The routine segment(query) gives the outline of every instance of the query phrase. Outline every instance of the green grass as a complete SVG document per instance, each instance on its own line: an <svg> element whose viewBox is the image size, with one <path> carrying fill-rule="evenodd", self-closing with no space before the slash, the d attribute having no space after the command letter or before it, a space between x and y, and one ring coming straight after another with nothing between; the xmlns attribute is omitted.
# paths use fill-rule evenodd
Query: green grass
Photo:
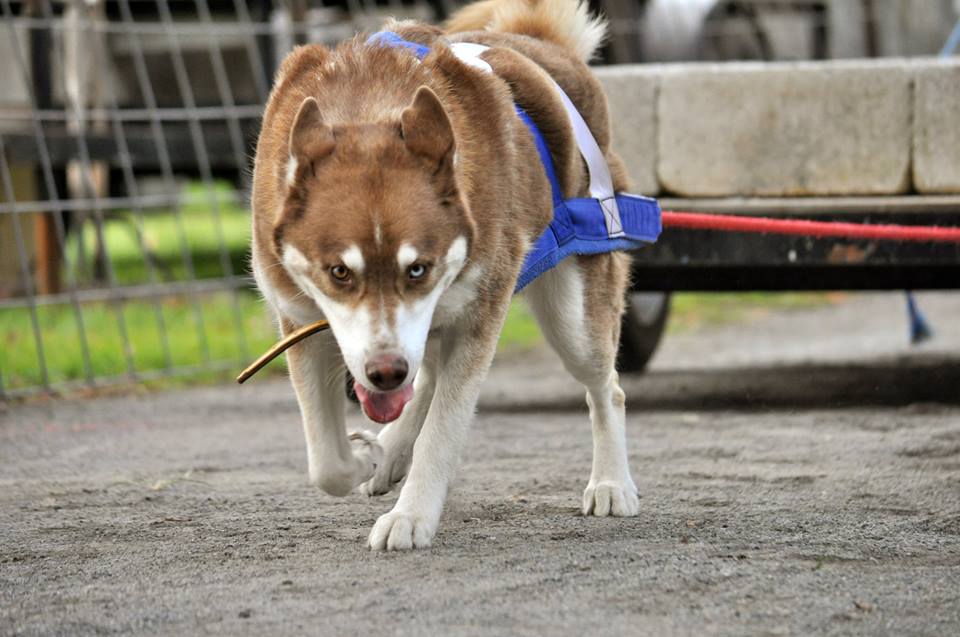
<svg viewBox="0 0 960 637"><path fill-rule="evenodd" d="M773 312L806 309L821 306L842 297L841 293L783 293L748 292L744 293L677 293L672 295L670 316L667 326L667 334L675 334L687 332L708 326L751 321ZM499 344L499 353L504 354L520 354L543 344L543 339L533 315L522 300L518 299L512 303Z"/></svg>
<svg viewBox="0 0 960 637"><path fill-rule="evenodd" d="M50 383L127 375L220 363L239 369L241 362L258 354L275 341L275 331L265 307L252 291L241 291L235 295L224 292L192 297L167 297L163 299L81 304L79 315L69 304L38 307L37 320ZM140 214L130 211L111 214L103 225L107 257L117 286L184 281L192 277L207 279L248 273L250 217L228 184L219 183L209 190L198 184L185 185L180 211L152 210ZM27 309L0 309L0 372L6 390L36 386L43 382L40 360L30 315ZM81 265L74 269L80 289L93 285L93 256L97 242L95 226L87 223L82 233L71 235L66 248L66 260ZM85 336L90 368L84 362L80 322ZM204 377L222 378L233 373L233 369ZM126 332L129 350L123 345ZM274 363L272 369L282 368L282 364Z"/></svg>
<svg viewBox="0 0 960 637"><path fill-rule="evenodd" d="M99 303L83 305L81 313L91 371L94 377L113 377L129 374L131 365L135 373L201 365L208 362L233 362L235 370L229 369L218 377L238 373L242 362L262 352L275 341L275 332L262 302L251 292L241 292L236 299L240 320L238 326L232 295L223 293L206 296L198 301L177 297L157 303L139 301L115 304ZM70 306L38 307L38 321L50 383L85 379L87 375L76 312ZM0 310L0 367L6 389L35 386L42 382L41 368L29 313L24 309ZM129 338L129 352L124 346L123 329ZM247 356L243 356L241 342L246 342ZM162 340L163 332L165 327L166 343Z"/></svg>
<svg viewBox="0 0 960 637"><path fill-rule="evenodd" d="M202 365L211 361L228 364L227 370L205 374L207 380L220 380L235 376L245 364L267 349L276 339L276 332L264 303L254 293L243 291L237 297L242 330L238 329L232 296L227 293L206 296L198 300L178 297L157 302L131 301L118 304L99 303L83 304L81 314L92 375L98 379L129 375L131 364L135 373L150 372ZM76 312L71 306L38 307L38 319L49 383L85 380L87 375ZM7 390L41 385L43 379L29 311L20 309L0 309L0 367ZM501 351L512 353L535 347L540 341L539 331L533 318L522 304L514 303L501 339ZM260 374L282 373L286 366L281 356ZM123 329L129 338L129 352L124 348ZM246 357L242 355L241 338L246 342ZM161 338L166 331L166 344Z"/></svg>
<svg viewBox="0 0 960 637"><path fill-rule="evenodd" d="M228 273L226 263L231 274L244 274L248 268L248 248L250 237L250 215L246 208L238 204L229 186L221 183L209 190L195 184L187 185L184 193L187 203L181 207L179 217L171 211L154 211L141 213L123 212L112 216L104 225L103 234L116 282L122 286L150 282L150 264L144 255L151 254L155 280L162 282L187 280L191 262L195 277L202 279L223 277ZM82 250L86 257L80 280L89 281L92 275L91 263L96 243L96 232L93 224L86 224L82 236ZM67 251L68 259L75 263L81 247L77 238L69 243ZM221 234L223 249L221 253Z"/></svg>
<svg viewBox="0 0 960 637"><path fill-rule="evenodd" d="M192 375L192 381L218 381L233 377L244 365L269 347L277 336L265 304L253 292L241 291L234 300L231 294L220 293L195 299L178 297L156 302L133 301L116 304L99 303L83 305L81 312L92 376L105 378L128 375L132 366L135 374L195 366L199 368L210 361L228 364L225 369ZM707 325L744 321L774 310L808 308L829 302L832 295L812 294L676 294L668 332L673 333L697 329ZM71 306L38 307L38 319L50 383L83 380L87 378L76 314ZM29 313L21 309L0 310L0 365L7 390L41 385L42 375ZM499 344L500 355L519 355L541 345L543 339L534 318L522 300L513 302ZM285 366L283 356L272 363L261 375L283 373ZM175 379L151 384L162 387L183 382ZM129 352L125 348L121 330L125 330L130 344ZM241 318L238 330L234 302ZM241 340L247 345L244 357ZM166 344L161 337L165 330Z"/></svg>
<svg viewBox="0 0 960 637"><path fill-rule="evenodd" d="M812 308L832 302L843 296L836 293L809 292L795 293L745 292L741 293L680 293L672 295L671 314L667 327L668 333L680 333L712 325L749 321L774 311L796 310Z"/></svg>
<svg viewBox="0 0 960 637"><path fill-rule="evenodd" d="M192 379L221 380L235 374L245 362L258 355L275 341L276 333L266 307L255 293L243 290L235 295L224 292L200 296L85 304L80 307L90 367L85 366L77 314L71 305L39 307L36 314L50 383L122 376L141 373L202 366L211 362L226 364L225 371L200 373ZM250 226L249 214L226 184L217 184L210 192L193 183L185 187L186 204L181 207L182 228L174 211L153 211L139 215L128 211L110 216L103 229L110 263L118 286L188 280L188 259L198 279L247 273ZM808 307L828 302L830 296L822 294L676 294L669 329L673 332L695 329L704 325L745 320L775 309ZM28 309L0 309L0 374L6 390L32 387L42 384L40 361ZM500 354L521 354L543 343L533 316L522 301L513 302L499 344ZM86 257L79 276L81 288L92 280L91 256L97 241L92 223L86 225L82 236L72 238L67 248L67 258L74 262L82 252ZM153 256L153 274L144 256L141 240ZM285 369L281 357L267 369L276 372ZM217 202L220 220L212 211L211 201ZM124 331L129 342L129 352L124 346Z"/></svg>
<svg viewBox="0 0 960 637"><path fill-rule="evenodd" d="M525 303L520 299L515 299L512 303L498 343L498 350L501 354L506 353L521 353L537 346L543 341L539 328L534 317Z"/></svg>

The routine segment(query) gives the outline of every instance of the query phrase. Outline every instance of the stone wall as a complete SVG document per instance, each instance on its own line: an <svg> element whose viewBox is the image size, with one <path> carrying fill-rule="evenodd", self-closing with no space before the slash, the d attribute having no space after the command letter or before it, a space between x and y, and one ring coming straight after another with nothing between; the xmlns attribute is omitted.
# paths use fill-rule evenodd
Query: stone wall
<svg viewBox="0 0 960 637"><path fill-rule="evenodd" d="M960 60L910 59L761 64L757 63L652 65L600 67L596 70L608 93L616 148L631 171L635 190L649 194L667 193L684 197L776 196L780 197L930 194L960 194Z"/></svg>

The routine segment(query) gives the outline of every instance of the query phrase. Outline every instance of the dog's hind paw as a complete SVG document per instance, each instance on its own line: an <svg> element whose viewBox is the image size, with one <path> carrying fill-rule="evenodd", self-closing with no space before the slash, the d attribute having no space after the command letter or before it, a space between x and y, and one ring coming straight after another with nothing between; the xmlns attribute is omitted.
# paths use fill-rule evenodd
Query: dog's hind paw
<svg viewBox="0 0 960 637"><path fill-rule="evenodd" d="M358 487L361 493L368 496L380 496L388 493L405 478L408 462L398 462L387 453L382 464L379 464L372 478Z"/></svg>
<svg viewBox="0 0 960 637"><path fill-rule="evenodd" d="M384 458L384 453L382 448L378 441L377 436L371 432L362 430L351 432L348 436L354 456L358 461L365 465L365 476L375 475L379 467L383 464Z"/></svg>
<svg viewBox="0 0 960 637"><path fill-rule="evenodd" d="M604 516L627 517L637 516L639 510L639 497L635 486L630 481L626 484L615 481L599 481L595 482L591 480L583 494L583 503L582 512L586 516L606 517Z"/></svg>
<svg viewBox="0 0 960 637"><path fill-rule="evenodd" d="M393 423L384 428L380 433L377 439L383 448L384 457L370 480L360 486L360 492L368 496L379 496L388 493L404 479L409 468L416 436L399 426L403 423Z"/></svg>
<svg viewBox="0 0 960 637"><path fill-rule="evenodd" d="M436 530L436 524L432 523L420 516L413 514L394 510L381 516L374 525L369 535L368 544L372 550L406 550L429 547Z"/></svg>

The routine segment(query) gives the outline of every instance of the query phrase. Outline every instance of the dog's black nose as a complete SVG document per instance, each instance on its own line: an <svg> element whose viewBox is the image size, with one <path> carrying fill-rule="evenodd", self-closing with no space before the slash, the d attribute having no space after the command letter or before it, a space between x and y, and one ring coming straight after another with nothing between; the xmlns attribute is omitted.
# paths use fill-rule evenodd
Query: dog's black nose
<svg viewBox="0 0 960 637"><path fill-rule="evenodd" d="M370 382L377 388L384 391L393 390L400 386L406 378L409 369L406 361L402 358L392 355L384 355L369 360L365 366L365 372Z"/></svg>

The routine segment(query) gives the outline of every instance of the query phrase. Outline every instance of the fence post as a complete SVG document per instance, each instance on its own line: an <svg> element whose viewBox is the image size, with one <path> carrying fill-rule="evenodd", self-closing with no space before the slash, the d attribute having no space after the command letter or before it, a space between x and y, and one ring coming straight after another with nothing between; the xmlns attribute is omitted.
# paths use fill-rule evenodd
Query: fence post
<svg viewBox="0 0 960 637"><path fill-rule="evenodd" d="M33 238L35 253L34 267L37 293L41 295L58 293L61 289L60 267L62 260L62 254L57 236L55 220L52 212L42 212L35 215ZM46 21L43 27L33 25L29 30L29 49L30 73L37 110L46 110L52 108L52 72L50 60L52 45L51 29ZM30 0L27 4L27 15L32 18L45 18L41 0ZM38 165L34 170L39 173L41 169ZM51 193L47 193L44 198L49 199ZM40 178L34 178L35 183L40 182Z"/></svg>

